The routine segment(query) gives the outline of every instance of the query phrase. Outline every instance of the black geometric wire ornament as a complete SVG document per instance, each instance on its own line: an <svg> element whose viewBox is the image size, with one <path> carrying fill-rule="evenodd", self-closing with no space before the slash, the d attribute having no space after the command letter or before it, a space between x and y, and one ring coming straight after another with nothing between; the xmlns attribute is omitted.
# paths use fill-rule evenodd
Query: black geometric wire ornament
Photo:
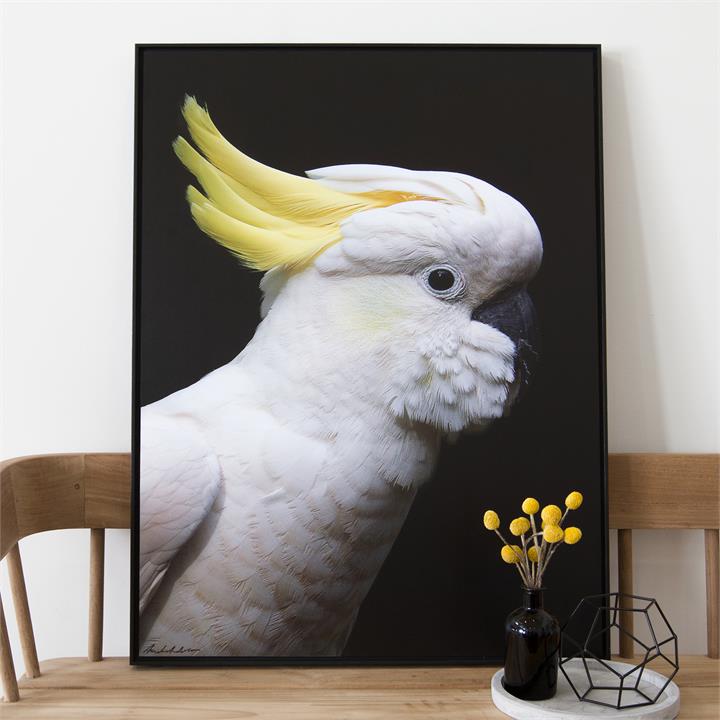
<svg viewBox="0 0 720 720"><path fill-rule="evenodd" d="M617 709L625 709L652 705L659 699L679 669L677 637L656 599L616 593L584 597L561 629L561 655L560 668L579 700ZM630 637L644 649L644 658L626 672L622 672L600 656L603 637L614 629ZM576 673L573 679L564 666L572 660L581 659L588 687L581 686ZM651 665L653 670L668 678L660 688L648 682L641 684L644 672ZM634 613L636 633L631 633L623 627L622 618L624 613ZM605 647L610 647L610 636Z"/></svg>

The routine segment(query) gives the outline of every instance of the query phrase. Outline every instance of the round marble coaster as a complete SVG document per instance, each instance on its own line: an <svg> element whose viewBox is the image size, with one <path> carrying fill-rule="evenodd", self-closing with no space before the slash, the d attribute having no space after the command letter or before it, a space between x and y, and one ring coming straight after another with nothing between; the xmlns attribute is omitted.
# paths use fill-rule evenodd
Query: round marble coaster
<svg viewBox="0 0 720 720"><path fill-rule="evenodd" d="M677 717L680 707L680 690L674 682L669 683L656 703L642 707L614 709L588 702L580 702L562 673L558 672L558 691L552 699L541 701L523 701L509 694L502 686L503 671L499 670L492 678L491 689L493 701L497 708L516 720L583 720L590 718L612 717L621 720L628 718L638 719L673 720ZM650 697L654 697L668 679L649 669L644 669L639 687ZM566 663L564 667L581 693L589 686L581 660L577 659ZM592 669L595 684L617 686L618 678L597 663ZM617 702L617 691L595 690L592 698L605 702ZM629 672L634 666L625 663L605 661L621 673ZM629 704L643 700L643 698L631 698L632 693L623 691L623 702ZM634 672L626 681L626 686L634 681ZM602 673L607 675L607 682L602 679Z"/></svg>

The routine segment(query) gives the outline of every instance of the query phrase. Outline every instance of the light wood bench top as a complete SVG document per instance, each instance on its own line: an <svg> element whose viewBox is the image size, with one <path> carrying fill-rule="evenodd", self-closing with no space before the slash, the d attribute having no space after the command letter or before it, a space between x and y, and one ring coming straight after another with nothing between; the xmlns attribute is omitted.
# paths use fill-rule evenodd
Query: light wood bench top
<svg viewBox="0 0 720 720"><path fill-rule="evenodd" d="M392 720L396 718L433 718L439 720L499 720L507 718L492 705L489 686L495 668L483 667L403 668L214 668L192 669L130 667L126 658L109 658L92 664L83 658L53 659L41 664L42 676L20 682L22 701L0 705L0 717L8 719L99 720L126 718L137 720L224 720L243 718L270 720ZM682 689L680 718L717 720L720 701L718 661L702 656L683 656L676 680Z"/></svg>

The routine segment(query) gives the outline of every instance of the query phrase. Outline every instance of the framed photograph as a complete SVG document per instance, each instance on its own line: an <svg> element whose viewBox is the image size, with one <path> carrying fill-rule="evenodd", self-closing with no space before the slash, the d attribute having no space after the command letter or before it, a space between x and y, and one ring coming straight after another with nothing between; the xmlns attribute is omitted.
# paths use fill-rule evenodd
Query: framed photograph
<svg viewBox="0 0 720 720"><path fill-rule="evenodd" d="M505 617L520 601L519 577L501 562L498 543L482 528L483 511L493 507L509 523L526 495L559 505L572 489L586 498L574 521L584 529L582 542L552 562L545 605L562 620L583 595L607 592L606 466L600 50L597 46L146 45L137 47L133 457L134 467L131 662L141 664L473 664L502 662Z"/></svg>

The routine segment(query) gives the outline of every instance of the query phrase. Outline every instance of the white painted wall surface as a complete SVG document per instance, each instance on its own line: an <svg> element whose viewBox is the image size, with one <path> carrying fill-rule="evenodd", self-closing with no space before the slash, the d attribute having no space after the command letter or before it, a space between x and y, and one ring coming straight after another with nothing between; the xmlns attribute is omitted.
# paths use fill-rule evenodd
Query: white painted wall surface
<svg viewBox="0 0 720 720"><path fill-rule="evenodd" d="M2 4L2 210L0 386L0 457L33 453L89 450L126 451L130 445L133 117L133 44L137 42L376 42L602 43L604 52L604 102L609 434L611 451L719 452L718 311L718 5L713 2L672 2L268 3L6 3ZM86 650L88 535L80 530L34 537L21 542L40 658L83 654ZM701 532L639 532L635 547L637 591L660 598L679 633L682 652L705 651L703 553ZM107 543L105 654L128 653L128 532L109 531ZM23 668L13 619L9 621L18 672ZM12 617L5 568L0 586Z"/></svg>

